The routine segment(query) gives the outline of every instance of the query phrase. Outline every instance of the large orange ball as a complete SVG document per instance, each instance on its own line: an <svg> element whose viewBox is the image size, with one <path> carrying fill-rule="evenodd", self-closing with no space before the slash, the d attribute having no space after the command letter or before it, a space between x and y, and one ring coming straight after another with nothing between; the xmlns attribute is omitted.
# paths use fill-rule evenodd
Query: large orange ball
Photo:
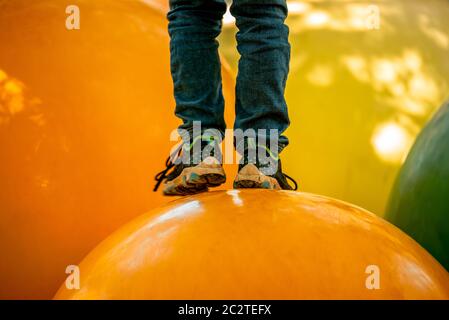
<svg viewBox="0 0 449 320"><path fill-rule="evenodd" d="M424 249L394 226L371 213L346 203L321 196L285 191L253 190L212 192L172 202L138 218L115 233L94 250L80 265L80 290L67 290L64 284L56 295L57 299L429 299L449 299L449 274Z"/></svg>
<svg viewBox="0 0 449 320"><path fill-rule="evenodd" d="M169 42L166 17L160 9L142 1L77 0L69 1L47 0L4 0L0 6L0 242L0 298L51 298L65 277L66 266L78 262L101 240L131 218L167 201L159 193L152 193L154 175L165 167L165 160L173 143L169 139L169 134L179 123L174 114L173 86L169 70ZM80 30L66 30L67 5L77 5L80 11ZM223 72L225 92L229 102L233 101L233 81L227 72Z"/></svg>

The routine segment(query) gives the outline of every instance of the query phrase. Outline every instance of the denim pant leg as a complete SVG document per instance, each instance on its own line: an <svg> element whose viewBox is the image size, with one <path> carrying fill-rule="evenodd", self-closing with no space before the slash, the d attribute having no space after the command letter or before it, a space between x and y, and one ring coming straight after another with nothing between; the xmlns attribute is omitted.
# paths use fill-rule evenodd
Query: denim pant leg
<svg viewBox="0 0 449 320"><path fill-rule="evenodd" d="M236 90L236 119L234 129L266 129L268 134L270 129L277 129L280 137L278 143L281 151L288 143L288 138L282 135L289 125L289 120L286 102L284 96L286 82L289 70L290 52L290 45L288 41L289 29L284 23L288 13L286 0L234 0L231 9L231 13L236 19L236 23L239 30L236 36L240 55L239 67Z"/></svg>
<svg viewBox="0 0 449 320"><path fill-rule="evenodd" d="M170 38L171 70L174 86L174 93L176 104L175 115L184 121L180 128L185 129L191 129L194 121L200 121L203 129L213 128L224 132L226 127L224 119L224 100L222 92L221 73L221 66L218 53L218 44L216 37L220 34L222 25L222 18L226 10L226 4L224 0L170 0L170 10L167 16L169 23L168 27Z"/></svg>

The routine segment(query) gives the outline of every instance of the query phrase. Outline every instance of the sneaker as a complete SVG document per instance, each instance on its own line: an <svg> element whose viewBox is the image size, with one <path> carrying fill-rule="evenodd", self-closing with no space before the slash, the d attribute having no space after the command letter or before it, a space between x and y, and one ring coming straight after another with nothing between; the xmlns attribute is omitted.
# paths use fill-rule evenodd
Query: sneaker
<svg viewBox="0 0 449 320"><path fill-rule="evenodd" d="M163 194L169 196L171 195L176 196L190 195L207 191L209 187L216 187L222 184L226 181L226 176L220 160L222 155L215 155L213 153L195 165L193 158L194 142L191 144L182 143L178 148L166 161L166 168L155 176L156 184L153 191L157 191L160 185L163 184ZM190 152L190 163L181 162L182 157L185 152ZM201 143L201 150L214 141L203 141L200 138L197 143Z"/></svg>
<svg viewBox="0 0 449 320"><path fill-rule="evenodd" d="M257 159L254 163L248 161L247 156L248 153L246 149L242 161L244 162L239 165L238 173L233 184L234 188L258 188L280 190L298 190L298 183L293 178L282 172L281 160L279 158L273 159L276 161L262 165ZM272 163L277 164L277 171L273 174L263 174L270 170L266 170ZM292 181L293 187L289 184L288 180Z"/></svg>

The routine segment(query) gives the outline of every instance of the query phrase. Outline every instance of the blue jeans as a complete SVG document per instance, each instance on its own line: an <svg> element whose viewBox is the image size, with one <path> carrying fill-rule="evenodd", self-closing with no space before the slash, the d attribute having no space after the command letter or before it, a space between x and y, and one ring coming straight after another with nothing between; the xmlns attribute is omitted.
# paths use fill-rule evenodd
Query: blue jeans
<svg viewBox="0 0 449 320"><path fill-rule="evenodd" d="M288 145L288 139L282 134L290 124L284 94L289 67L290 56L289 31L284 22L287 16L286 0L234 0L230 10L235 19L239 30L237 34L237 47L240 57L236 88L236 117L233 129L267 129L277 129L279 134L279 150ZM225 0L170 0L170 10L167 16L169 23L171 67L176 105L175 113L183 122L180 128L190 129L194 121L200 121L203 129L213 128L224 132L226 125L224 119L224 100L222 92L221 71L217 39L222 27L222 18L226 10Z"/></svg>

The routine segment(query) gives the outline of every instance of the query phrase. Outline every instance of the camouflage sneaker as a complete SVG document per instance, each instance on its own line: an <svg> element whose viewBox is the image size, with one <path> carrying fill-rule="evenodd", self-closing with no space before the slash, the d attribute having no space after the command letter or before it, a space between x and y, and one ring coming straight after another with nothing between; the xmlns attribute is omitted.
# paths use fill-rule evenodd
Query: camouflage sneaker
<svg viewBox="0 0 449 320"><path fill-rule="evenodd" d="M249 159L249 150L245 149L241 165L240 163L238 173L233 183L234 188L257 188L281 190L297 190L298 188L297 182L293 178L282 172L282 168L281 161L278 156L273 154L267 147L261 147L267 150L267 155L270 161L262 164L258 157ZM288 183L288 179L292 182L293 186Z"/></svg>
<svg viewBox="0 0 449 320"><path fill-rule="evenodd" d="M209 139L199 136L191 144L183 143L179 147L166 161L166 168L155 176L156 183L154 191L157 191L160 185L163 184L163 194L177 196L190 195L207 191L209 187L216 187L222 184L226 181L226 176L221 161L221 155L218 148L213 149L214 140ZM201 143L201 155L205 147L213 147L210 149L218 151L211 152L209 156L200 161L196 161L193 150L196 143ZM180 161L187 152L190 156L186 161Z"/></svg>

